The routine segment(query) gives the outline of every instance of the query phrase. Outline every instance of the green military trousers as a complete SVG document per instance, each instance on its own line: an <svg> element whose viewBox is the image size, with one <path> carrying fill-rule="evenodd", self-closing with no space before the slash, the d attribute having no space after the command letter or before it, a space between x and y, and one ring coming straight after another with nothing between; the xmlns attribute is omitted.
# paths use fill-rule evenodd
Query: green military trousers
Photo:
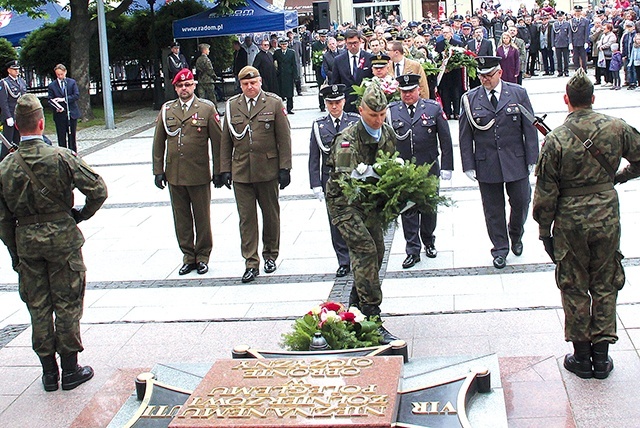
<svg viewBox="0 0 640 428"><path fill-rule="evenodd" d="M554 252L557 263L555 275L557 286L561 291L562 303L565 315L565 339L572 342L615 343L618 338L616 331L616 303L618 292L624 285L625 276L621 261L623 257L619 250L620 234L620 225L574 230L554 227Z"/></svg>
<svg viewBox="0 0 640 428"><path fill-rule="evenodd" d="M82 257L81 248L69 254L55 255L50 257L32 258L21 257L18 267L19 277L19 293L21 298L26 304L31 317L32 329L32 347L40 358L56 354L65 355L83 350L80 334L80 321L83 311L83 305L86 283L86 269Z"/></svg>

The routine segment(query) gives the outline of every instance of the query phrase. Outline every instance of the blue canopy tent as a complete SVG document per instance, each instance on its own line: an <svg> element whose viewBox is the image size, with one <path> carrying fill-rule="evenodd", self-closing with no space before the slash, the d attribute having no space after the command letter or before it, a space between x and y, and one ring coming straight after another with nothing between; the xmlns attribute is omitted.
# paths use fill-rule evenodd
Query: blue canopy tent
<svg viewBox="0 0 640 428"><path fill-rule="evenodd" d="M294 11L286 11L261 0L246 0L247 4L235 10L233 14L222 16L216 13L217 5L208 10L184 19L173 21L173 33L175 39L199 38L262 32L283 31L296 28L298 24L298 14Z"/></svg>
<svg viewBox="0 0 640 428"><path fill-rule="evenodd" d="M18 14L12 11L0 9L0 36L8 40L14 46L19 46L20 41L24 38L32 31L41 27L46 23L51 23L60 18L69 19L70 13L56 3L48 3L42 7L47 15L41 18L32 18L25 14Z"/></svg>

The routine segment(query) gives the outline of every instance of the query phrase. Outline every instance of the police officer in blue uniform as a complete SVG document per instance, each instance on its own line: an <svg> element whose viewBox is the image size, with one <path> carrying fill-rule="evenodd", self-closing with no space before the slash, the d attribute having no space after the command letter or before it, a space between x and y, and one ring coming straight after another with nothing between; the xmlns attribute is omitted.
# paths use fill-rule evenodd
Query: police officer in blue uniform
<svg viewBox="0 0 640 428"><path fill-rule="evenodd" d="M513 255L520 256L523 250L522 238L531 198L531 187L529 179L537 161L539 149L536 129L521 111L525 109L532 114L533 110L526 90L519 85L501 81L500 57L485 56L477 58L480 81L482 85L467 92L462 98L462 107L459 125L459 142L463 170L470 179L478 181L488 234L493 246L491 253L494 258L493 265L498 269L505 268L510 239ZM511 210L508 224L505 215L505 188L508 195Z"/></svg>
<svg viewBox="0 0 640 428"><path fill-rule="evenodd" d="M318 200L324 203L324 191L329 175L329 169L326 165L326 159L330 152L334 136L360 119L357 113L344 112L346 84L337 84L324 87L320 91L329 114L319 118L313 122L310 140L309 157L309 177L311 189ZM332 224L330 218L330 228L332 243L339 263L339 267L336 273L336 277L345 277L350 271L350 260L347 246L336 226Z"/></svg>
<svg viewBox="0 0 640 428"><path fill-rule="evenodd" d="M391 103L387 112L387 121L394 129L397 135L397 149L403 159L408 160L415 159L415 163L420 165L433 163L430 171L431 175L439 175L441 179L450 180L453 168L452 140L448 123L444 116L441 106L434 100L420 98L419 82L421 77L416 74L406 74L395 78L398 82L402 100ZM420 261L421 243L424 244L427 257L434 259L437 255L434 232L437 220L437 211L432 212L405 212L401 216L404 235L406 242L406 252L407 256L402 265L405 269L410 268ZM440 151L442 153L441 164L439 162Z"/></svg>
<svg viewBox="0 0 640 428"><path fill-rule="evenodd" d="M24 79L19 76L20 70L20 66L17 60L12 60L6 63L6 67L8 76L0 81L0 120L3 126L3 134L8 141L18 145L20 141L20 132L15 128L14 117L14 113L18 98L27 93L27 85ZM1 145L0 154L1 161L9 152L6 146Z"/></svg>
<svg viewBox="0 0 640 428"><path fill-rule="evenodd" d="M569 46L571 42L571 38L570 34L571 30L570 25L565 19L565 12L559 10L557 13L558 20L553 24L552 28L553 46L555 49L557 60L558 77L563 76L568 76L569 58Z"/></svg>
<svg viewBox="0 0 640 428"><path fill-rule="evenodd" d="M583 7L580 5L574 5L574 16L569 22L571 31L570 36L570 41L573 48L573 61L574 69L582 68L587 71L587 54L586 50L588 46L590 31L590 20L582 16Z"/></svg>

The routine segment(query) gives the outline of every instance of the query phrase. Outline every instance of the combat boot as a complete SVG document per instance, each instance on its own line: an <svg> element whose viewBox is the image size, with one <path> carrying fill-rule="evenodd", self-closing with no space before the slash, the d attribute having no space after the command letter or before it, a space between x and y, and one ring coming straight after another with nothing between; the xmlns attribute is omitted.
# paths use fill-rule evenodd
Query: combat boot
<svg viewBox="0 0 640 428"><path fill-rule="evenodd" d="M353 286L350 293L348 307L349 308L353 306L359 309L360 309L360 304L358 295L355 286Z"/></svg>
<svg viewBox="0 0 640 428"><path fill-rule="evenodd" d="M85 382L91 379L94 375L93 369L89 366L81 366L77 364L77 352L64 356L61 355L62 379L62 390L70 390L75 388Z"/></svg>
<svg viewBox="0 0 640 428"><path fill-rule="evenodd" d="M378 331L382 337L381 341L380 342L381 345L386 345L396 340L400 339L394 335L387 330L384 326L379 326Z"/></svg>
<svg viewBox="0 0 640 428"><path fill-rule="evenodd" d="M564 367L569 371L584 379L588 379L593 377L591 357L591 342L573 342L574 354L566 354L564 361Z"/></svg>
<svg viewBox="0 0 640 428"><path fill-rule="evenodd" d="M363 304L361 309L362 313L370 319L375 318L379 318L381 312L379 306ZM380 345L386 345L399 338L390 333L385 327L381 326L378 329L378 331L381 336Z"/></svg>
<svg viewBox="0 0 640 428"><path fill-rule="evenodd" d="M39 357L43 370L42 381L44 388L44 390L49 392L58 390L59 386L59 368L54 354L46 357Z"/></svg>
<svg viewBox="0 0 640 428"><path fill-rule="evenodd" d="M609 342L600 342L592 345L592 349L593 371L593 376L597 379L606 379L609 375L609 373L613 370L614 366L612 359L608 355Z"/></svg>

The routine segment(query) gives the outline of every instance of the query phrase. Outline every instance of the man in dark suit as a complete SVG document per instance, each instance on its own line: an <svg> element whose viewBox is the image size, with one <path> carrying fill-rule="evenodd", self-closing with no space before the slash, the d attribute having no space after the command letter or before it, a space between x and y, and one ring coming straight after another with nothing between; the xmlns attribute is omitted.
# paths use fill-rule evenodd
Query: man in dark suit
<svg viewBox="0 0 640 428"><path fill-rule="evenodd" d="M80 112L77 103L79 96L79 90L75 80L66 77L67 69L63 64L59 64L53 69L57 78L48 85L48 95L49 103L54 110L53 118L55 123L59 147L66 147L77 152L76 139L76 135L77 121L80 116Z"/></svg>
<svg viewBox="0 0 640 428"><path fill-rule="evenodd" d="M356 113L344 112L346 86L344 84L324 86L320 91L330 114L319 118L313 122L310 140L308 169L311 188L318 201L324 203L325 199L324 193L330 172L326 162L333 142L334 136L359 120L360 116ZM350 260L347 246L339 231L329 217L332 244L338 260L339 267L336 273L336 277L345 277L350 271Z"/></svg>
<svg viewBox="0 0 640 428"><path fill-rule="evenodd" d="M240 93L240 85L239 81L237 77L240 71L241 70L248 65L248 58L246 50L242 48L241 43L237 40L232 41L232 47L234 51L233 56L233 73L235 78L235 82L234 89L235 93Z"/></svg>
<svg viewBox="0 0 640 428"><path fill-rule="evenodd" d="M439 176L444 180L450 180L453 168L452 142L448 123L444 118L441 106L434 100L421 98L419 83L421 77L416 74L407 74L395 78L398 82L402 100L391 103L387 112L387 122L393 127L397 137L397 149L403 159L410 160L415 158L415 164L420 165L433 163L429 174ZM402 265L405 269L410 268L420 261L421 243L424 244L427 257L434 259L437 255L434 233L437 219L437 211L433 212L406 212L401 215L403 230L406 243L406 250L407 256ZM442 153L442 164L438 163L440 153L439 147Z"/></svg>
<svg viewBox="0 0 640 428"><path fill-rule="evenodd" d="M325 75L328 82L332 80L333 67L335 62L335 58L344 51L337 48L337 42L335 38L329 37L327 44L327 49L323 56L322 69Z"/></svg>
<svg viewBox="0 0 640 428"><path fill-rule="evenodd" d="M459 67L444 73L438 85L438 91L440 94L444 111L448 118L453 119L458 119L460 108L460 99L462 92L463 79L462 78L462 71ZM452 28L448 26L444 26L442 30L443 39L436 42L435 51L442 54L448 46L463 46L462 42L453 38Z"/></svg>
<svg viewBox="0 0 640 428"><path fill-rule="evenodd" d="M262 87L264 91L278 93L279 89L278 88L277 73L273 56L269 50L270 46L270 42L267 40L263 40L260 44L260 50L254 60L253 65L259 72L262 78Z"/></svg>
<svg viewBox="0 0 640 428"><path fill-rule="evenodd" d="M317 32L317 39L311 45L312 54L316 52L324 52L327 48L327 40L328 32L326 29L322 29ZM324 79L322 75L322 63L318 64L314 62L313 67L315 73L318 89L320 89L324 82ZM321 111L325 112L325 106L324 102L320 93L319 92L318 97L319 107Z"/></svg>
<svg viewBox="0 0 640 428"><path fill-rule="evenodd" d="M7 72L8 76L0 81L0 121L3 126L3 134L8 141L18 145L20 141L20 133L15 127L14 113L18 98L27 93L27 86L25 80L19 76L20 72L20 67L17 60L11 60L6 65ZM0 151L0 160L4 159L9 152L8 148L3 144Z"/></svg>
<svg viewBox="0 0 640 428"><path fill-rule="evenodd" d="M281 38L279 41L279 45L280 49L276 50L273 55L274 62L277 68L277 77L279 90L278 95L284 100L286 100L286 106L288 114L294 114L293 109L293 102L295 81L298 77L298 68L296 63L296 59L294 51L288 48L289 42L287 38Z"/></svg>
<svg viewBox="0 0 640 428"><path fill-rule="evenodd" d="M230 189L232 181L240 222L241 249L246 268L242 278L243 283L254 281L259 273L260 259L258 255L259 238L258 233L257 203L262 211L264 272L271 273L277 269L276 260L279 254L280 232L280 213L278 184L281 191L290 184L290 171L292 164L290 124L284 111L282 99L274 94L262 91L261 80L258 70L248 65L238 75L243 93L230 98L226 104L225 124L219 156L221 173L214 181L216 187L226 186Z"/></svg>
<svg viewBox="0 0 640 428"><path fill-rule="evenodd" d="M162 190L168 184L177 239L183 255L183 264L178 273L184 275L194 270L199 274L207 273L209 259L212 248L212 235L210 217L212 171L210 165L209 146L214 157L214 175L219 169L219 151L221 135L219 116L214 104L208 100L196 97L194 76L189 69L183 69L174 78L172 82L178 98L164 104L157 119L153 143L153 172L155 176L155 185Z"/></svg>
<svg viewBox="0 0 640 428"><path fill-rule="evenodd" d="M188 63L185 57L180 51L180 45L176 40L170 44L171 52L167 57L169 72L169 78L173 79L177 73L184 69L189 67Z"/></svg>
<svg viewBox="0 0 640 428"><path fill-rule="evenodd" d="M357 99L357 95L351 93L351 89L353 85L360 85L363 79L372 77L371 62L371 54L361 49L361 35L359 31L352 29L345 31L347 50L339 55L335 58L334 67L330 84L342 84L346 85L347 89L346 101L344 110L350 112L356 112L357 110L355 103Z"/></svg>
<svg viewBox="0 0 640 428"><path fill-rule="evenodd" d="M536 24L532 23L532 18L530 15L526 15L524 19L525 19L525 24L529 31L531 39L528 55L527 62L527 73L531 76L538 76L535 72L535 67L539 57L540 49L540 33L539 28Z"/></svg>
<svg viewBox="0 0 640 428"><path fill-rule="evenodd" d="M498 269L504 268L509 250L509 237L511 241L511 249L516 256L521 255L523 248L521 240L531 198L531 190L529 176L533 170L537 161L539 148L536 129L522 113L522 109L526 109L531 115L533 111L526 89L516 84L501 81L500 57L477 57L478 71L482 85L469 91L462 99L463 106L459 124L459 140L463 170L468 177L474 181L478 180L488 234L493 244L491 253L494 258L493 265ZM509 198L511 210L508 226L505 217L505 187Z"/></svg>

